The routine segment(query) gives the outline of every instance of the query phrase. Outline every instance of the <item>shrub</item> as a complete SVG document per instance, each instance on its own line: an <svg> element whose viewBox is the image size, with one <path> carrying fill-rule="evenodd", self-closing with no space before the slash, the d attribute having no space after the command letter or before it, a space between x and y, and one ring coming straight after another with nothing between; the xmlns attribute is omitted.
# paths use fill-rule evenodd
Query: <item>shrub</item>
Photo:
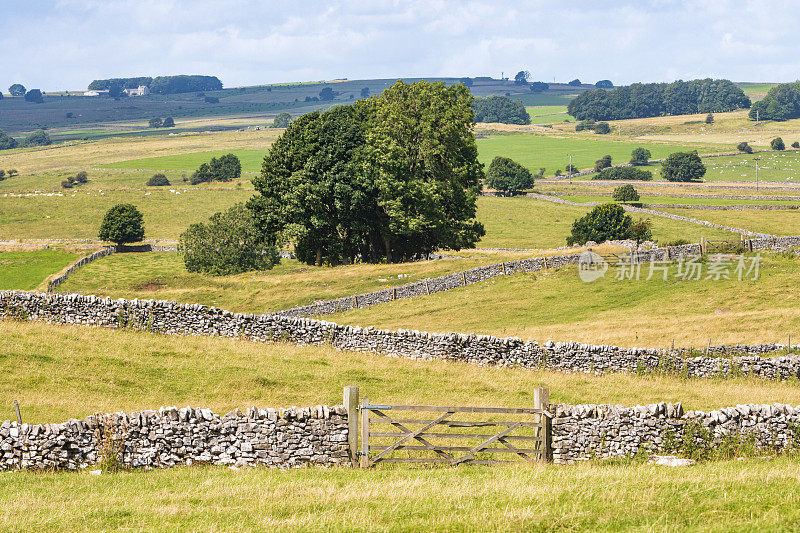
<svg viewBox="0 0 800 533"><path fill-rule="evenodd" d="M610 240L625 239L630 238L631 217L626 215L622 206L612 203L598 205L584 217L574 221L570 235L567 239L567 245L584 244L589 241L600 243Z"/></svg>
<svg viewBox="0 0 800 533"><path fill-rule="evenodd" d="M279 113L274 119L271 127L276 128L284 128L288 127L292 120L291 114L287 113Z"/></svg>
<svg viewBox="0 0 800 533"><path fill-rule="evenodd" d="M5 179L6 171L1 169L0 170L0 181L4 180Z"/></svg>
<svg viewBox="0 0 800 533"><path fill-rule="evenodd" d="M611 167L612 161L612 157L609 155L605 155L600 159L596 161L594 167L595 171L600 171L605 168Z"/></svg>
<svg viewBox="0 0 800 533"><path fill-rule="evenodd" d="M785 149L785 145L784 142L781 137L777 137L771 141L770 145L772 150L776 150L781 151Z"/></svg>
<svg viewBox="0 0 800 533"><path fill-rule="evenodd" d="M595 126L595 121L591 119L582 120L577 123L575 127L575 131L594 130Z"/></svg>
<svg viewBox="0 0 800 533"><path fill-rule="evenodd" d="M0 150L17 148L18 144L17 140L10 136L4 131L0 129Z"/></svg>
<svg viewBox="0 0 800 533"><path fill-rule="evenodd" d="M23 142L23 146L44 146L52 144L52 142L49 136L45 131L40 129L26 136Z"/></svg>
<svg viewBox="0 0 800 533"><path fill-rule="evenodd" d="M76 174L75 179L77 183L83 184L88 182L88 175L86 171L81 171Z"/></svg>
<svg viewBox="0 0 800 533"><path fill-rule="evenodd" d="M157 173L152 176L146 183L147 186L169 186L170 183L166 176L162 173Z"/></svg>
<svg viewBox="0 0 800 533"><path fill-rule="evenodd" d="M686 182L698 180L706 173L706 168L699 157L696 152L676 152L668 156L662 164L662 175L667 181L682 182Z"/></svg>
<svg viewBox="0 0 800 533"><path fill-rule="evenodd" d="M103 241L113 242L119 245L143 240L145 233L143 219L142 215L134 205L130 204L118 204L109 209L106 213L103 220L98 234L98 238Z"/></svg>
<svg viewBox="0 0 800 533"><path fill-rule="evenodd" d="M640 243L652 239L652 221L641 217L631 223L629 237L635 241L637 249L638 249Z"/></svg>
<svg viewBox="0 0 800 533"><path fill-rule="evenodd" d="M611 132L610 125L606 122L600 122L596 123L593 129L596 134L607 134Z"/></svg>
<svg viewBox="0 0 800 533"><path fill-rule="evenodd" d="M737 150L744 153L751 154L753 153L753 149L745 140L737 145Z"/></svg>
<svg viewBox="0 0 800 533"><path fill-rule="evenodd" d="M713 113L708 113L705 119L705 123L708 124L713 124L714 122L714 117Z"/></svg>
<svg viewBox="0 0 800 533"><path fill-rule="evenodd" d="M629 166L621 166L617 167L611 167L604 169L592 178L594 180L625 180L648 181L652 181L652 172Z"/></svg>
<svg viewBox="0 0 800 533"><path fill-rule="evenodd" d="M800 148L800 142L796 141L791 144L792 149L793 148Z"/></svg>
<svg viewBox="0 0 800 533"><path fill-rule="evenodd" d="M178 249L189 272L200 272L213 275L229 275L249 271L270 269L281 260L276 246L263 243L252 212L240 203L223 212L214 214L208 223L194 223L180 236Z"/></svg>
<svg viewBox="0 0 800 533"><path fill-rule="evenodd" d="M8 171L8 176L10 177L14 177L12 176L18 175L18 171L15 169L11 169L9 170Z"/></svg>
<svg viewBox="0 0 800 533"><path fill-rule="evenodd" d="M637 202L640 200L640 196L634 187L630 183L622 186L615 188L612 195L613 200L624 203Z"/></svg>
<svg viewBox="0 0 800 533"><path fill-rule="evenodd" d="M641 147L637 147L632 151L630 163L636 166L647 165L651 156L651 152L647 149Z"/></svg>
<svg viewBox="0 0 800 533"><path fill-rule="evenodd" d="M62 188L68 189L73 187L73 183L68 178L67 180L63 180L61 183Z"/></svg>
<svg viewBox="0 0 800 533"><path fill-rule="evenodd" d="M221 181L225 182L240 178L241 174L241 164L237 156L233 154L228 154L217 158L212 158L209 163L203 163L192 175L190 181L192 185L204 182Z"/></svg>
<svg viewBox="0 0 800 533"><path fill-rule="evenodd" d="M565 171L570 174L576 173L578 172L578 168L575 165L571 164L567 164L565 168Z"/></svg>
<svg viewBox="0 0 800 533"><path fill-rule="evenodd" d="M529 170L520 164L507 157L497 156L492 161L487 171L485 183L487 187L500 191L505 194L511 196L518 194L522 190L530 188L533 184L534 180Z"/></svg>
<svg viewBox="0 0 800 533"><path fill-rule="evenodd" d="M162 127L163 123L162 119L158 117L156 117L149 120L149 127L152 128L158 128Z"/></svg>
<svg viewBox="0 0 800 533"><path fill-rule="evenodd" d="M172 117L169 117L165 118L162 124L162 127L174 127L175 125L174 119Z"/></svg>

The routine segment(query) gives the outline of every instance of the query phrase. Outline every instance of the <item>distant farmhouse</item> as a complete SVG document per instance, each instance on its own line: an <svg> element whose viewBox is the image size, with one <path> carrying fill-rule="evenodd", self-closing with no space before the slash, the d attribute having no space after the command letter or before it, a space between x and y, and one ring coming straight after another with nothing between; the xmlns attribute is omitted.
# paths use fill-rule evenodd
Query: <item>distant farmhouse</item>
<svg viewBox="0 0 800 533"><path fill-rule="evenodd" d="M132 89L134 88L128 88L124 89L124 93L128 96L146 96L150 94L150 90L148 86L144 85L139 85L138 88Z"/></svg>

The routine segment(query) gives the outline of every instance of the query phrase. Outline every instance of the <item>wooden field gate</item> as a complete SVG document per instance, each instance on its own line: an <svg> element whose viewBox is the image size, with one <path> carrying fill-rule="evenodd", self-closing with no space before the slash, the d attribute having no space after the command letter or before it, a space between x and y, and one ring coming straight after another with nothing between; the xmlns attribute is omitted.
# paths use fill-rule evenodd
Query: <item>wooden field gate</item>
<svg viewBox="0 0 800 533"><path fill-rule="evenodd" d="M551 415L548 410L549 390L543 386L534 390L534 407L525 408L373 404L366 397L360 403L358 387L349 386L344 389L344 404L348 412L349 446L352 463L363 468L385 463L500 464L519 462L545 462L551 460Z"/></svg>

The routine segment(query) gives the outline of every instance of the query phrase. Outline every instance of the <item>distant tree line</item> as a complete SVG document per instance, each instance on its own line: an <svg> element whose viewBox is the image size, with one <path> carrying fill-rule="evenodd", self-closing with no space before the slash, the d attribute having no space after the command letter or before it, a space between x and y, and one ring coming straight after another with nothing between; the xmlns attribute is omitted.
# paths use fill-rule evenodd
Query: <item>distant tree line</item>
<svg viewBox="0 0 800 533"><path fill-rule="evenodd" d="M750 110L749 117L754 120L768 120L783 121L795 118L800 118L800 82L796 82L777 85L770 89L762 100L754 102Z"/></svg>
<svg viewBox="0 0 800 533"><path fill-rule="evenodd" d="M568 107L568 113L580 120L613 120L652 117L656 116L723 112L750 107L751 102L741 89L730 81L723 79L715 80L708 78L704 79L666 83L640 83L608 90L604 89L595 89L584 92L571 101Z"/></svg>
<svg viewBox="0 0 800 533"><path fill-rule="evenodd" d="M475 98L472 104L472 107L475 114L475 122L493 123L492 122L512 124L526 125L530 123L530 118L521 100L512 100L511 98L503 96L491 96L484 98Z"/></svg>
<svg viewBox="0 0 800 533"><path fill-rule="evenodd" d="M215 76L191 75L176 75L170 76L121 78L101 79L92 81L88 86L88 90L108 90L112 96L118 95L125 89L132 89L142 85L149 87L151 92L157 94L173 94L191 92L222 90L223 86L221 81Z"/></svg>

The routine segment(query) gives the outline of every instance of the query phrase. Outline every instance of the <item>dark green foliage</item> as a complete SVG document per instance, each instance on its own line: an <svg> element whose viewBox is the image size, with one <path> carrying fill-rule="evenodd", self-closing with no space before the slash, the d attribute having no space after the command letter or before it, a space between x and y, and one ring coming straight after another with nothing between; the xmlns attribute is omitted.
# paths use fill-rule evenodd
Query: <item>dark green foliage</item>
<svg viewBox="0 0 800 533"><path fill-rule="evenodd" d="M652 221L641 217L631 223L629 237L636 242L637 249L641 242L647 241L652 239Z"/></svg>
<svg viewBox="0 0 800 533"><path fill-rule="evenodd" d="M142 241L144 238L144 225L142 215L134 205L130 204L117 204L108 210L104 217L97 237L102 241L112 242L118 245Z"/></svg>
<svg viewBox="0 0 800 533"><path fill-rule="evenodd" d="M569 86L579 86L581 85L581 81L578 79L574 79L569 82L568 83Z"/></svg>
<svg viewBox="0 0 800 533"><path fill-rule="evenodd" d="M221 181L225 182L241 178L241 164L237 156L233 154L228 154L217 158L212 158L209 163L203 163L192 175L190 181L192 185L204 182Z"/></svg>
<svg viewBox="0 0 800 533"><path fill-rule="evenodd" d="M256 270L268 270L280 262L279 249L272 243L263 243L252 212L240 203L223 212L214 214L207 223L194 223L180 236L178 250L182 254L186 269L190 272L199 272L214 275L229 275Z"/></svg>
<svg viewBox="0 0 800 533"><path fill-rule="evenodd" d="M606 122L597 122L594 126L594 130L596 134L607 134L611 132L610 125Z"/></svg>
<svg viewBox="0 0 800 533"><path fill-rule="evenodd" d="M169 117L165 118L162 124L162 127L174 127L175 125L174 119L172 117Z"/></svg>
<svg viewBox="0 0 800 533"><path fill-rule="evenodd" d="M516 195L521 191L532 187L534 181L531 172L526 168L518 163L507 157L497 156L492 161L486 173L486 178L484 182L487 187L500 191L510 196Z"/></svg>
<svg viewBox="0 0 800 533"><path fill-rule="evenodd" d="M713 113L708 113L705 119L705 123L708 124L713 124L714 122L714 117Z"/></svg>
<svg viewBox="0 0 800 533"><path fill-rule="evenodd" d="M750 119L783 121L800 117L800 82L781 84L773 87L769 90L763 99L753 103L749 115Z"/></svg>
<svg viewBox="0 0 800 533"><path fill-rule="evenodd" d="M589 241L600 243L610 240L626 239L630 237L631 218L620 205L613 203L597 205L593 210L583 217L574 221L570 235L567 239L567 244L571 245L576 244L582 245Z"/></svg>
<svg viewBox="0 0 800 533"><path fill-rule="evenodd" d="M9 93L13 96L24 96L27 92L25 87L19 83L15 83L9 87Z"/></svg>
<svg viewBox="0 0 800 533"><path fill-rule="evenodd" d="M279 113L274 119L271 127L276 128L284 128L288 127L292 120L292 115L288 113Z"/></svg>
<svg viewBox="0 0 800 533"><path fill-rule="evenodd" d="M61 183L62 188L68 189L73 187L73 183L71 180L67 179L68 180L63 180Z"/></svg>
<svg viewBox="0 0 800 533"><path fill-rule="evenodd" d="M549 90L549 85L544 82L540 82L536 81L538 82L531 82L529 85L529 89L533 92L541 92Z"/></svg>
<svg viewBox="0 0 800 533"><path fill-rule="evenodd" d="M81 171L76 174L75 178L75 182L79 183L80 184L84 184L88 182L88 175L86 171Z"/></svg>
<svg viewBox="0 0 800 533"><path fill-rule="evenodd" d="M472 107L474 111L475 122L491 123L495 122L500 123L525 125L530 123L530 118L521 100L513 100L504 96L490 96L486 98L476 98L473 100Z"/></svg>
<svg viewBox="0 0 800 533"><path fill-rule="evenodd" d="M649 150L641 147L637 147L632 151L630 163L635 166L647 165L650 158L652 154Z"/></svg>
<svg viewBox="0 0 800 533"><path fill-rule="evenodd" d="M616 201L625 203L636 202L640 201L640 196L634 187L630 183L622 186L615 188L612 194L612 199Z"/></svg>
<svg viewBox="0 0 800 533"><path fill-rule="evenodd" d="M605 79L607 80L601 80L597 82L596 81L595 87L599 89L611 89L615 86L613 84L610 80Z"/></svg>
<svg viewBox="0 0 800 533"><path fill-rule="evenodd" d="M571 101L568 107L569 114L580 120L590 119L597 120L615 120L670 115L725 112L750 107L750 101L740 88L728 80L713 80L709 78L685 82L637 84L608 90L604 89L596 89L584 92Z"/></svg>
<svg viewBox="0 0 800 533"><path fill-rule="evenodd" d="M50 145L52 142L48 134L43 130L38 130L26 136L22 144L22 145L27 147L36 146L43 146Z"/></svg>
<svg viewBox="0 0 800 533"><path fill-rule="evenodd" d="M594 120L590 119L582 120L577 123L576 122L575 131L594 130L596 124Z"/></svg>
<svg viewBox="0 0 800 533"><path fill-rule="evenodd" d="M18 171L15 169L11 169L9 170L8 171L8 176L10 177L14 177L12 176L18 175Z"/></svg>
<svg viewBox="0 0 800 533"><path fill-rule="evenodd" d="M772 150L776 150L780 151L785 150L785 146L784 142L781 137L776 137L771 141L770 145Z"/></svg>
<svg viewBox="0 0 800 533"><path fill-rule="evenodd" d="M44 99L41 90L37 89L31 89L25 93L24 98L27 101L33 103L43 103Z"/></svg>
<svg viewBox="0 0 800 533"><path fill-rule="evenodd" d="M319 93L319 101L332 101L336 96L341 93L335 91L329 87L324 87Z"/></svg>
<svg viewBox="0 0 800 533"><path fill-rule="evenodd" d="M744 153L751 154L753 153L753 149L745 140L737 145L737 150Z"/></svg>
<svg viewBox="0 0 800 533"><path fill-rule="evenodd" d="M514 79L514 83L518 85L526 85L531 76L530 72L526 70L520 71L516 74Z"/></svg>
<svg viewBox="0 0 800 533"><path fill-rule="evenodd" d="M592 178L594 180L621 180L652 181L652 172L629 166L618 166L604 169Z"/></svg>
<svg viewBox="0 0 800 533"><path fill-rule="evenodd" d="M167 177L162 173L157 173L152 176L146 183L147 186L169 186L170 183Z"/></svg>
<svg viewBox="0 0 800 533"><path fill-rule="evenodd" d="M134 89L140 86L150 86L153 80L151 77L133 77L131 78L117 78L94 80L89 84L88 89L97 91L104 90L112 90L112 88L116 88L120 91L126 89Z"/></svg>
<svg viewBox="0 0 800 533"><path fill-rule="evenodd" d="M149 127L154 128L158 128L162 127L163 123L162 119L158 117L154 117L156 118L151 118L149 121Z"/></svg>
<svg viewBox="0 0 800 533"><path fill-rule="evenodd" d="M698 180L706 173L706 168L702 161L696 152L676 152L668 156L662 164L662 169L661 173L664 178L669 181L680 182L686 182Z"/></svg>
<svg viewBox="0 0 800 533"><path fill-rule="evenodd" d="M601 171L602 169L610 167L612 164L612 158L610 155L606 155L601 158L595 162L595 166L594 167L595 171Z"/></svg>
<svg viewBox="0 0 800 533"><path fill-rule="evenodd" d="M204 98L204 102L206 103L210 103L214 104L219 103L219 97L207 96Z"/></svg>
<svg viewBox="0 0 800 533"><path fill-rule="evenodd" d="M473 115L469 90L462 84L450 85L421 81L410 85L399 81L378 96L326 111L310 113L296 119L273 145L264 162L261 175L252 181L258 193L248 204L254 212L266 242L280 237L295 241L298 260L310 264L353 262L358 259L365 262L400 261L429 253L438 248L458 249L473 246L484 233L482 225L475 220L476 200L483 175L472 130Z"/></svg>
<svg viewBox="0 0 800 533"><path fill-rule="evenodd" d="M10 136L4 131L0 129L0 150L10 149L17 148L18 144L17 140Z"/></svg>
<svg viewBox="0 0 800 533"><path fill-rule="evenodd" d="M573 174L577 172L578 172L578 168L575 165L571 164L567 164L565 168L566 172L570 173L568 174Z"/></svg>
<svg viewBox="0 0 800 533"><path fill-rule="evenodd" d="M800 142L796 141L791 144L792 149L793 148L800 148Z"/></svg>
<svg viewBox="0 0 800 533"><path fill-rule="evenodd" d="M203 91L213 91L223 89L222 82L215 76L187 75L177 75L175 76L160 76L153 79L149 86L152 93L159 94L170 94Z"/></svg>

